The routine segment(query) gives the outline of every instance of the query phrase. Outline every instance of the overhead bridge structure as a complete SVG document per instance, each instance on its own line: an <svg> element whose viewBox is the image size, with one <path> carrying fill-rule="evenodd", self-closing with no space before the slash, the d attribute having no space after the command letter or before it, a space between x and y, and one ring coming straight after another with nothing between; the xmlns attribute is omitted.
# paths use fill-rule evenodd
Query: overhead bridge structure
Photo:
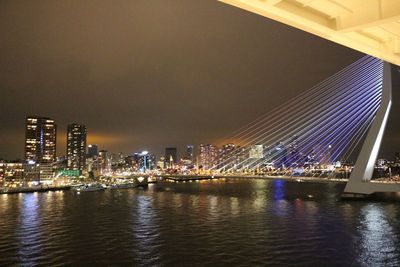
<svg viewBox="0 0 400 267"><path fill-rule="evenodd" d="M396 65L400 65L400 0L220 0L220 1L249 11L283 23L318 36L373 56Z"/></svg>
<svg viewBox="0 0 400 267"><path fill-rule="evenodd" d="M370 182L392 103L391 64L400 65L400 0L394 0L220 0L220 1L266 17L283 23L334 42L354 49L385 61L382 67L380 104L375 112L367 133L366 137L348 183L345 189L345 194L352 195L366 195L376 192L400 192L400 184L380 184Z"/></svg>

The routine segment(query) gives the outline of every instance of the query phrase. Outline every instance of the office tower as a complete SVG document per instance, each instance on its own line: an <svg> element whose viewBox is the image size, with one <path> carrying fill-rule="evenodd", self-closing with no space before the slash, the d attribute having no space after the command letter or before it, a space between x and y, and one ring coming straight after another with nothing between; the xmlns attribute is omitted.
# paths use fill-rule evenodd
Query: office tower
<svg viewBox="0 0 400 267"><path fill-rule="evenodd" d="M138 152L131 156L135 166L137 170L141 172L145 172L148 170L153 170L156 166L156 159L155 155L151 154L147 151L141 151L143 152Z"/></svg>
<svg viewBox="0 0 400 267"><path fill-rule="evenodd" d="M56 157L56 125L53 119L42 117L33 117L30 116L26 118L26 126L25 149L25 160L29 163L40 163L49 164L54 162Z"/></svg>
<svg viewBox="0 0 400 267"><path fill-rule="evenodd" d="M177 148L175 147L167 147L165 150L165 158L167 165L167 166L172 167L172 165L177 163L178 162L177 155Z"/></svg>
<svg viewBox="0 0 400 267"><path fill-rule="evenodd" d="M217 152L217 148L213 145L210 144L206 145L201 144L200 146L199 153L199 165L203 167L203 169L210 169L214 167L216 163L218 154Z"/></svg>
<svg viewBox="0 0 400 267"><path fill-rule="evenodd" d="M235 162L235 145L231 143L230 143L222 146L223 147L219 150L218 157L218 168L223 168L224 170L232 168Z"/></svg>
<svg viewBox="0 0 400 267"><path fill-rule="evenodd" d="M186 159L192 163L193 163L194 157L194 146L192 145L187 145L186 148L186 154L185 159Z"/></svg>
<svg viewBox="0 0 400 267"><path fill-rule="evenodd" d="M78 170L82 171L85 167L86 155L86 145L87 133L86 126L74 123L68 125L67 130L67 168L70 170Z"/></svg>
<svg viewBox="0 0 400 267"><path fill-rule="evenodd" d="M94 157L96 156L97 158L98 154L98 146L95 144L89 144L88 147L88 156L90 157Z"/></svg>
<svg viewBox="0 0 400 267"><path fill-rule="evenodd" d="M111 171L111 158L109 152L105 150L100 150L98 156L98 166L99 168L101 173L103 174L107 172Z"/></svg>

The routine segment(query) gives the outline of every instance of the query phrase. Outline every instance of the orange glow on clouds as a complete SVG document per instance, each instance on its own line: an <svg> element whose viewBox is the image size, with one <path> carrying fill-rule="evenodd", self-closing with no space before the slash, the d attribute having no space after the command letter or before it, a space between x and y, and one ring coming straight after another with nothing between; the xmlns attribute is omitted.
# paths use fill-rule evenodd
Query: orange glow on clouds
<svg viewBox="0 0 400 267"><path fill-rule="evenodd" d="M126 137L116 135L104 134L93 134L91 133L87 135L87 145L91 144L95 144L99 146L99 149L107 149L111 146L113 146L121 142L123 142ZM63 132L57 134L57 154L61 155L65 154L67 138L67 134Z"/></svg>

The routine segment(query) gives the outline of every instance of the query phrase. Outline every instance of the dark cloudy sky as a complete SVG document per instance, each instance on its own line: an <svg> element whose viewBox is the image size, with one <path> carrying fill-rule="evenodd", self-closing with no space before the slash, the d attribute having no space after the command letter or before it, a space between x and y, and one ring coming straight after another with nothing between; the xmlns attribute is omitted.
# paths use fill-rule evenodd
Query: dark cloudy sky
<svg viewBox="0 0 400 267"><path fill-rule="evenodd" d="M75 122L87 125L90 143L98 143L101 148L115 151L132 152L146 148L160 154L165 146L181 146L188 143L198 144L202 142L212 143L327 77L359 58L362 54L276 22L212 0L125 0L101 1L61 0L36 1L0 0L0 157L11 159L23 156L25 116L29 114L47 116L55 119L59 127L58 144L58 155L65 154L65 133L67 123Z"/></svg>

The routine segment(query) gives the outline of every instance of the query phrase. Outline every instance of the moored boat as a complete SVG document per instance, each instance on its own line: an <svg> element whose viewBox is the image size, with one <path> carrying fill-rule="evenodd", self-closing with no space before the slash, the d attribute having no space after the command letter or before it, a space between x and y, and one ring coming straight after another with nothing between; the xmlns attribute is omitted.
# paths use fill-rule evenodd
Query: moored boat
<svg viewBox="0 0 400 267"><path fill-rule="evenodd" d="M81 186L75 187L72 190L79 192L85 192L98 191L105 190L105 188L100 184L94 183L96 184L86 184Z"/></svg>

